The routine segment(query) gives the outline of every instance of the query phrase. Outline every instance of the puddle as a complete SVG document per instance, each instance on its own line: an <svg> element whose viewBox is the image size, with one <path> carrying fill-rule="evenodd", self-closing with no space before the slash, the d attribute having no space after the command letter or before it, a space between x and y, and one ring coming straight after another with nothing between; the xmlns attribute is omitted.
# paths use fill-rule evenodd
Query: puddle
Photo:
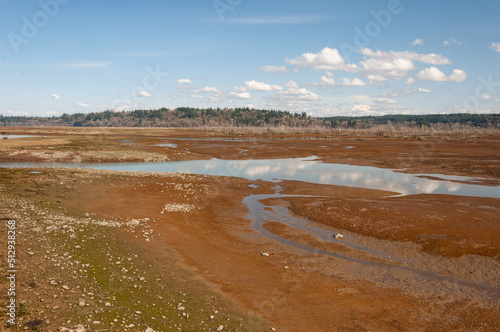
<svg viewBox="0 0 500 332"><path fill-rule="evenodd" d="M336 232L318 227L313 226L310 221L299 217L295 217L290 214L287 208L283 207L275 206L270 207L263 204L261 200L274 198L295 197L321 197L319 196L308 196L286 195L280 194L280 189L276 188L276 194L251 195L244 198L243 202L247 207L249 211L247 217L251 222L252 229L268 239L314 254L328 256L360 264L365 267L372 267L379 268L384 274L384 278L395 278L400 282L401 272L408 272L416 276L425 283L437 283L442 287L442 282L447 282L453 285L453 287L468 287L477 290L489 293L494 299L500 296L500 291L496 288L489 285L464 280L441 274L437 272L421 270L413 266L412 262L404 259L398 258L394 255L352 242L345 236L340 240L335 239ZM268 221L281 223L290 227L306 231L320 240L324 242L334 242L352 249L370 254L381 259L387 260L387 263L361 259L343 254L322 250L284 238L265 229L264 226Z"/></svg>
<svg viewBox="0 0 500 332"><path fill-rule="evenodd" d="M21 138L27 138L36 137L40 137L42 136L34 135L2 135L2 138L12 139Z"/></svg>
<svg viewBox="0 0 500 332"><path fill-rule="evenodd" d="M0 163L0 167L57 167L88 168L114 170L186 173L221 176L239 177L251 180L261 180L273 182L288 180L371 189L388 191L402 195L429 194L441 194L466 196L500 198L500 186L487 186L461 183L450 181L472 182L474 178L433 174L416 174L400 173L393 170L373 167L323 163L315 157L306 158L275 159L265 160L224 160L218 159L171 162L137 163L56 163L36 162L16 163L10 162Z"/></svg>
<svg viewBox="0 0 500 332"><path fill-rule="evenodd" d="M165 147L176 148L178 147L178 145L173 143L158 143L160 144L155 144L155 146Z"/></svg>

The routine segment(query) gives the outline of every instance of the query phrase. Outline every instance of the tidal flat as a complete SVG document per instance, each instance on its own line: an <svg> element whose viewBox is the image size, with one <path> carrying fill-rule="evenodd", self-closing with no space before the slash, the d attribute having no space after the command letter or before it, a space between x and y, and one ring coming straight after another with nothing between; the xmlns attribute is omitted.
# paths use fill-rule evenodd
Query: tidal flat
<svg viewBox="0 0 500 332"><path fill-rule="evenodd" d="M33 162L29 168L0 167L0 220L16 220L17 290L16 326L1 322L7 330L37 329L43 331L66 330L153 331L218 331L304 331L495 330L500 328L500 199L495 197L453 195L459 186L477 186L494 193L500 191L500 136L393 138L374 137L318 136L223 137L215 133L184 129L96 128L2 128L6 135L34 135L0 140L0 162L4 165L17 162ZM379 188L356 186L351 183L332 184L326 177L317 181L263 178L264 166L254 178L239 176L229 168L218 174L199 174L189 169L172 172L55 167L36 167L36 162L65 163L145 163L214 160L315 159L320 163L372 167L430 181L445 183L451 190L445 194L430 187L419 192L401 192L401 186ZM7 274L7 227L2 227L0 234L2 273ZM7 310L7 278L1 278L2 310ZM306 172L297 161L294 173ZM395 184L398 180L385 175L386 180Z"/></svg>

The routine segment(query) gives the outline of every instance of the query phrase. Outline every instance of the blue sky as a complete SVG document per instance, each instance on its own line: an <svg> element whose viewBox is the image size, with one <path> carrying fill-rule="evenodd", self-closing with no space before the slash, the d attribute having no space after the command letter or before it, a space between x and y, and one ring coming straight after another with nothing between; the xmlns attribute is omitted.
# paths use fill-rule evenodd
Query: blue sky
<svg viewBox="0 0 500 332"><path fill-rule="evenodd" d="M0 115L40 115L45 116L102 111L107 109L124 110L187 106L196 107L250 107L305 112L315 116L452 113L500 113L500 0L476 1L454 0L432 1L393 0L379 1L226 0L184 1L146 0L141 1L119 0L88 1L78 0L0 0Z"/></svg>

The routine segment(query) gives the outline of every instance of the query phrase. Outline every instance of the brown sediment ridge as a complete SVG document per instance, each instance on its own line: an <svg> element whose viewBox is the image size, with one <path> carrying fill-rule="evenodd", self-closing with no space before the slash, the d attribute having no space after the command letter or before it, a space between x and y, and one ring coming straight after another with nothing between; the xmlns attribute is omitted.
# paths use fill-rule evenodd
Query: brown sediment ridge
<svg viewBox="0 0 500 332"><path fill-rule="evenodd" d="M201 281L206 289L198 285L197 297L214 292L231 303L236 310L229 319L248 313L265 322L244 321L249 325L288 331L359 331L434 330L494 330L500 328L499 301L500 199L427 194L394 197L392 192L287 181L279 183L283 197L260 201L271 210L276 206L287 207L294 217L303 217L309 225L345 235L337 240L327 241L282 223L270 220L264 223L265 230L287 241L280 243L264 236L252 228L243 199L249 195L274 194L276 183L224 177L88 170L43 170L43 174L33 174L26 170L2 170L2 198L21 199L47 206L63 213L122 223L138 220L148 227L148 242L141 241L134 232L117 235L121 243L128 244L161 266L175 265L191 274L185 278ZM208 140L207 135L185 130L95 129L96 138L79 131L77 136L62 135L65 129L24 129L26 133L40 133L48 137L11 140L0 146L1 160L71 160L78 157L83 161L107 160L115 158L108 151L125 152L117 161L138 160L147 156L154 160L280 158L318 156L324 162L402 169L406 172L481 177L490 185L498 184L500 177L500 135L478 138L421 140L342 137L304 139L288 138L240 141ZM166 141L177 144L177 148L164 148L154 145ZM322 251L345 255L348 259L324 255ZM288 240L311 249L307 251L298 246L286 245ZM168 140L180 136L204 140ZM286 195L312 195L324 197L286 197ZM354 250L348 243L371 250ZM41 304L27 301L34 309ZM106 326L112 330L121 330L116 326ZM36 275L37 280L44 280L44 275ZM422 275L412 273L411 269L418 270ZM243 325L233 330L245 330Z"/></svg>

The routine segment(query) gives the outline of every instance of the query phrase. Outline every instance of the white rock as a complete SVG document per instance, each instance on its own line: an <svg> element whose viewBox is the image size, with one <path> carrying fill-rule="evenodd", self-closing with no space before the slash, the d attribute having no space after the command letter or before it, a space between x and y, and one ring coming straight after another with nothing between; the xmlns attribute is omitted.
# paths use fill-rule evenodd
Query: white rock
<svg viewBox="0 0 500 332"><path fill-rule="evenodd" d="M69 286L65 285L63 285L62 288L66 290L69 290Z"/></svg>
<svg viewBox="0 0 500 332"><path fill-rule="evenodd" d="M334 239L339 239L344 237L342 234L338 233L334 236L336 238Z"/></svg>
<svg viewBox="0 0 500 332"><path fill-rule="evenodd" d="M105 305L105 307L111 307L111 303L110 302L106 302Z"/></svg>
<svg viewBox="0 0 500 332"><path fill-rule="evenodd" d="M80 307L84 307L85 306L85 302L82 300L80 300L78 304Z"/></svg>
<svg viewBox="0 0 500 332"><path fill-rule="evenodd" d="M218 326L219 327L215 330L217 331L221 331L225 328L223 327L225 326L222 325Z"/></svg>
<svg viewBox="0 0 500 332"><path fill-rule="evenodd" d="M143 332L155 332L154 329L150 328L151 327L147 327L147 329Z"/></svg>
<svg viewBox="0 0 500 332"><path fill-rule="evenodd" d="M268 257L269 255L269 253L265 252L260 255Z"/></svg>

